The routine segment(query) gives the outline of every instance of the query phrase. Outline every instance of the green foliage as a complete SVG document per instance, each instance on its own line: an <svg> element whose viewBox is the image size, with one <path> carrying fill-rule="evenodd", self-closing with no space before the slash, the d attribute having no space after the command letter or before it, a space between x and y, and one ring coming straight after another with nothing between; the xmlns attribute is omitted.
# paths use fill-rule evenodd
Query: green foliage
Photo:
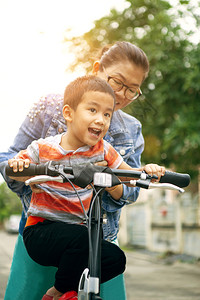
<svg viewBox="0 0 200 300"><path fill-rule="evenodd" d="M71 65L72 70L80 66L87 70L91 70L94 61L96 50L105 45L118 41L123 40L131 42L142 48L146 53L150 62L150 72L148 77L145 81L142 86L143 95L124 110L133 115L140 120L143 125L143 133L145 138L146 144L145 150L142 157L143 162L147 163L152 161L169 166L173 164L178 171L191 173L196 170L199 164L200 140L200 106L198 102L200 98L200 86L199 82L200 74L200 45L196 45L191 42L189 38L193 34L192 30L188 31L182 29L177 20L181 18L183 22L185 15L184 10L200 30L200 19L192 2L180 0L180 4L175 9L170 5L168 1L160 0L126 0L127 8L120 12L112 9L109 15L102 18L96 21L94 28L81 37L66 41L71 44L71 48L76 57L75 62ZM197 2L195 6L200 6Z"/></svg>
<svg viewBox="0 0 200 300"><path fill-rule="evenodd" d="M13 214L21 214L22 208L21 202L20 201L17 195L10 190L7 186L5 182L0 185L0 223L6 218Z"/></svg>

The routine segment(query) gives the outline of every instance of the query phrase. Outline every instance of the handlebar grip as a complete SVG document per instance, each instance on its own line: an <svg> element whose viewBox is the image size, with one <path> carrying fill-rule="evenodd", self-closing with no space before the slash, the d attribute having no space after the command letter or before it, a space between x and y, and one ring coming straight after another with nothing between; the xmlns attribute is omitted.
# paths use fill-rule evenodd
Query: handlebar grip
<svg viewBox="0 0 200 300"><path fill-rule="evenodd" d="M46 164L37 164L39 165L34 164L30 164L28 168L24 168L24 170L20 172L13 172L13 168L11 168L8 164L6 167L6 174L7 176L20 177L32 176L39 175L48 175L47 172L48 167L48 163L44 163Z"/></svg>
<svg viewBox="0 0 200 300"><path fill-rule="evenodd" d="M177 173L175 172L166 171L164 176L162 176L159 182L162 183L170 183L182 188L188 186L190 182L190 175L188 174Z"/></svg>

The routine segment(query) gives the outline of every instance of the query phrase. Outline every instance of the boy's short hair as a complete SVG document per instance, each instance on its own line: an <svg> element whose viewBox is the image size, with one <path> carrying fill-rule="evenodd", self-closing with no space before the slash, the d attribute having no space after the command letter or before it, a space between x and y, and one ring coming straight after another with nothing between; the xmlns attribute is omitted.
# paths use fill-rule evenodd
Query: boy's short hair
<svg viewBox="0 0 200 300"><path fill-rule="evenodd" d="M96 91L110 94L113 97L114 101L114 105L115 103L115 96L114 92L109 84L104 80L96 76L92 75L87 75L89 76L85 76L79 77L70 83L69 84L66 88L64 94L64 105L68 104L72 109L76 110L76 109L78 105L81 101L83 96L86 92L92 91Z"/></svg>

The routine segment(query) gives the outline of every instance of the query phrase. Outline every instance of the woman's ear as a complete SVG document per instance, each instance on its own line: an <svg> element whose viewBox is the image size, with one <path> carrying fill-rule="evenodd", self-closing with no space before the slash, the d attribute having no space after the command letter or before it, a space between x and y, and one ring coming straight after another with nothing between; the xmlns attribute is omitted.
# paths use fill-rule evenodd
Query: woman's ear
<svg viewBox="0 0 200 300"><path fill-rule="evenodd" d="M63 115L64 119L68 122L72 122L73 116L73 109L68 105L64 105L63 110Z"/></svg>
<svg viewBox="0 0 200 300"><path fill-rule="evenodd" d="M93 65L92 74L95 75L96 75L99 70L100 64L100 62L99 61L95 61Z"/></svg>

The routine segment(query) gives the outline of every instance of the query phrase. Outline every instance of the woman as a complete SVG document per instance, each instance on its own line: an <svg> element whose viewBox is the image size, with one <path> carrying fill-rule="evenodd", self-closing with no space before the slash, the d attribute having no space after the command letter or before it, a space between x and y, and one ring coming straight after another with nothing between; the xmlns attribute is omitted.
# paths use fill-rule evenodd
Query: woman
<svg viewBox="0 0 200 300"><path fill-rule="evenodd" d="M97 76L107 80L115 92L116 98L116 107L109 130L105 137L123 157L126 162L132 167L136 168L140 167L140 159L144 146L144 142L141 130L141 125L139 121L120 110L125 107L137 98L141 93L140 86L148 74L149 68L148 60L144 52L133 44L126 42L117 42L112 47L103 49L100 60L94 63L92 72ZM22 234L25 221L25 214L29 205L31 196L31 190L22 183L10 180L5 175L3 162L14 156L19 151L26 148L33 140L61 133L67 128L61 112L62 109L63 95L54 95L49 95L40 99L34 106L21 126L12 146L9 149L8 153L1 153L0 157L2 174L10 188L20 196L24 210L22 219L20 225L20 234ZM107 225L103 224L104 239L116 242L118 229L121 208L128 203L136 201L139 192L139 188L133 188L124 186L122 198L117 202L105 192L102 205L104 214L107 218Z"/></svg>

